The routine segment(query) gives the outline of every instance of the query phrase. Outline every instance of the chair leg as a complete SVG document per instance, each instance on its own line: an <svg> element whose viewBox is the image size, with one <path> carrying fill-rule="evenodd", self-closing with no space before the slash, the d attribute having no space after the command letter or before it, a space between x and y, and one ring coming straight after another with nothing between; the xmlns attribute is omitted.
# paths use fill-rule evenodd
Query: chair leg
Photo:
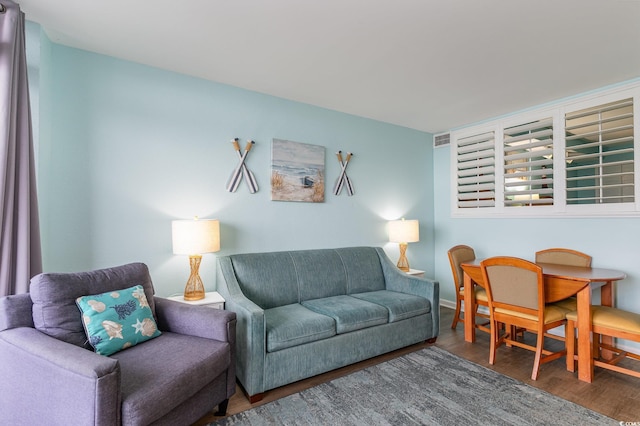
<svg viewBox="0 0 640 426"><path fill-rule="evenodd" d="M216 416L226 416L227 406L228 408L229 399L225 399L225 400L218 404L218 411L213 414Z"/></svg>
<svg viewBox="0 0 640 426"><path fill-rule="evenodd" d="M601 335L594 332L592 334L592 354L593 358L598 359L600 359L602 355L601 352Z"/></svg>
<svg viewBox="0 0 640 426"><path fill-rule="evenodd" d="M498 340L498 325L496 321L491 321L490 327L491 335L490 349L489 360L489 364L493 365L495 363L496 355L496 348Z"/></svg>
<svg viewBox="0 0 640 426"><path fill-rule="evenodd" d="M535 354L535 358L531 376L532 380L537 380L539 372L542 357L544 341L544 332L540 329L537 336L536 350Z"/></svg>
<svg viewBox="0 0 640 426"><path fill-rule="evenodd" d="M457 297L456 304L456 308L451 328L456 330L457 323L462 320L460 319L461 307L461 300Z"/></svg>
<svg viewBox="0 0 640 426"><path fill-rule="evenodd" d="M576 346L575 337L575 324L572 320L567 320L565 327L565 345L567 353L566 356L566 366L567 370L571 372L575 372L575 344Z"/></svg>

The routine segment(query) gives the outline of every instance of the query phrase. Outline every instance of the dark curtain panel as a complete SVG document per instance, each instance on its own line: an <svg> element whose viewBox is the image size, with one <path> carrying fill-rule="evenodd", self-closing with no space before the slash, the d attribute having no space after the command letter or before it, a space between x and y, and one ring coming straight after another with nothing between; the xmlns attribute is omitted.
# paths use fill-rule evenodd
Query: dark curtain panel
<svg viewBox="0 0 640 426"><path fill-rule="evenodd" d="M0 212L1 216L0 231L0 296L28 292L30 277L42 271L42 266L35 175L35 163L33 147L25 49L25 18L18 5L10 0L0 0L0 73Z"/></svg>

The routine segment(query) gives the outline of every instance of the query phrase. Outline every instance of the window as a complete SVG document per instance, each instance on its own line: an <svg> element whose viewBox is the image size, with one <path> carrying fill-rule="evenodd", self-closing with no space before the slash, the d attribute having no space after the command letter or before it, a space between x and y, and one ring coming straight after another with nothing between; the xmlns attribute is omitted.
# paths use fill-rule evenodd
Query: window
<svg viewBox="0 0 640 426"><path fill-rule="evenodd" d="M474 135L458 140L457 157L457 168L458 208L494 207L495 203L495 145L493 132Z"/></svg>
<svg viewBox="0 0 640 426"><path fill-rule="evenodd" d="M452 214L461 216L504 215L565 215L640 214L640 197L635 170L635 155L636 149L635 130L640 120L634 116L634 105L640 97L640 83L634 83L616 90L575 100L571 102L515 115L480 126L451 132L452 162L454 173L455 203Z"/></svg>
<svg viewBox="0 0 640 426"><path fill-rule="evenodd" d="M634 203L634 147L633 98L618 101L565 114L566 163L567 204Z"/></svg>
<svg viewBox="0 0 640 426"><path fill-rule="evenodd" d="M504 161L504 206L511 207L545 205L553 204L553 118L548 118L504 129L503 143Z"/></svg>

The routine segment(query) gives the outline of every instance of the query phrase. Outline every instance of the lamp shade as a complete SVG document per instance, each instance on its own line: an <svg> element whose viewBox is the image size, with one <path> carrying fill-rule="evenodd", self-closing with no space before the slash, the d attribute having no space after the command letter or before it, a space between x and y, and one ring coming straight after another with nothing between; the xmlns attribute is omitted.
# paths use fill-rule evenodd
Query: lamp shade
<svg viewBox="0 0 640 426"><path fill-rule="evenodd" d="M178 220L172 221L172 237L173 253L178 254L195 255L220 251L220 240L219 221L211 219L195 219L193 220Z"/></svg>
<svg viewBox="0 0 640 426"><path fill-rule="evenodd" d="M403 220L390 221L388 229L389 231L389 241L395 243L410 243L419 241L419 220L409 220L401 219Z"/></svg>

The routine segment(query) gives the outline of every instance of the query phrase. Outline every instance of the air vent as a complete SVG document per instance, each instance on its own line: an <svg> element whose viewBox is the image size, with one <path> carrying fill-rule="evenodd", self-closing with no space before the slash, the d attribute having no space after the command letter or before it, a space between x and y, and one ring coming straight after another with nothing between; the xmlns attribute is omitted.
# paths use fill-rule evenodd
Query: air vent
<svg viewBox="0 0 640 426"><path fill-rule="evenodd" d="M450 135L451 134L448 133L444 134L436 135L434 139L434 147L438 147L451 144L450 143Z"/></svg>

